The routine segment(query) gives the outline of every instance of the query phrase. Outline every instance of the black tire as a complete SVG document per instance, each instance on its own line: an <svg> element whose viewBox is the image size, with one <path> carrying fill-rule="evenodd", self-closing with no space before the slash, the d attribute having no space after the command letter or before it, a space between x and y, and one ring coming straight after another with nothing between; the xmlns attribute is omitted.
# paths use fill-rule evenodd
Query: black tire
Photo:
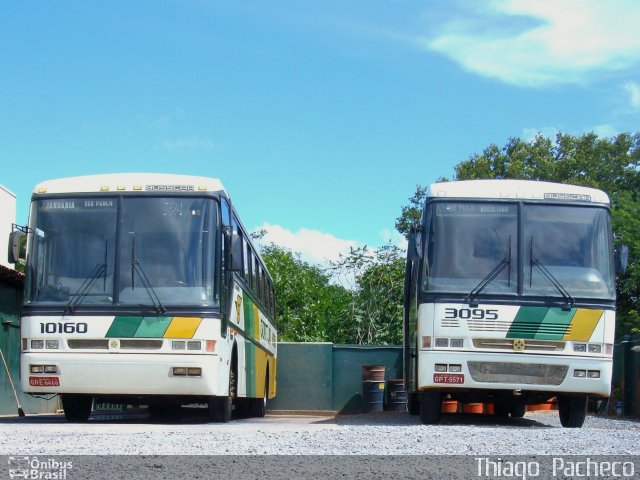
<svg viewBox="0 0 640 480"><path fill-rule="evenodd" d="M507 403L499 402L494 402L494 416L497 418L502 419L506 419L508 418L510 413L511 413L511 405Z"/></svg>
<svg viewBox="0 0 640 480"><path fill-rule="evenodd" d="M511 406L510 413L512 418L523 418L526 413L526 404L524 403L513 403Z"/></svg>
<svg viewBox="0 0 640 480"><path fill-rule="evenodd" d="M558 406L560 421L563 427L568 428L582 428L585 419L588 397L586 396L558 396Z"/></svg>
<svg viewBox="0 0 640 480"><path fill-rule="evenodd" d="M63 407L66 420L70 422L82 423L87 422L91 413L93 400L91 396L68 394L63 394L61 397Z"/></svg>
<svg viewBox="0 0 640 480"><path fill-rule="evenodd" d="M251 416L261 418L265 416L267 409L268 387L268 377L265 381L264 392L264 398L254 398L250 399L250 410Z"/></svg>
<svg viewBox="0 0 640 480"><path fill-rule="evenodd" d="M420 404L419 397L417 393L409 393L407 397L407 412L411 415L418 415L420 412Z"/></svg>
<svg viewBox="0 0 640 480"><path fill-rule="evenodd" d="M236 394L236 386L235 371L231 367L229 377L229 394L225 396L213 396L208 399L208 409L209 417L213 422L220 423L226 423L231 420L234 401Z"/></svg>
<svg viewBox="0 0 640 480"><path fill-rule="evenodd" d="M422 423L426 425L437 424L440 422L441 416L442 401L441 400L442 396L440 392L430 391L422 392L420 402L420 419Z"/></svg>

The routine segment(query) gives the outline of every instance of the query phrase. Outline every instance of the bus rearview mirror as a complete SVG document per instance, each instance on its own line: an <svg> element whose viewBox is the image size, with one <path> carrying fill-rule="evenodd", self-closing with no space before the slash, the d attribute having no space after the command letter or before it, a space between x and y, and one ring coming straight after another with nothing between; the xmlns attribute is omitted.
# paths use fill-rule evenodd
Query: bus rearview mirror
<svg viewBox="0 0 640 480"><path fill-rule="evenodd" d="M243 245L242 238L236 234L232 234L230 240L230 251L231 255L230 262L230 270L238 272L243 270L243 259L242 251Z"/></svg>
<svg viewBox="0 0 640 480"><path fill-rule="evenodd" d="M24 234L20 231L15 231L10 233L9 237L8 254L8 263L16 264L20 258L20 249L21 239Z"/></svg>

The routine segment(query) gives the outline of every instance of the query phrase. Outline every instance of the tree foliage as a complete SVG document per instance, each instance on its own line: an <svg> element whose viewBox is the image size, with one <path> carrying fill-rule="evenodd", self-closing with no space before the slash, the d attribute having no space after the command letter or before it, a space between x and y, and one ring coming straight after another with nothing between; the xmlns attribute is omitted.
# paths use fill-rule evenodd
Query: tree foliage
<svg viewBox="0 0 640 480"><path fill-rule="evenodd" d="M276 294L278 325L281 341L323 341L335 343L362 344L396 344L402 341L402 305L404 262L402 253L397 247L389 245L372 251L365 247L354 249L326 268L310 264L302 260L299 254L276 245L261 246L261 254L272 277Z"/></svg>
<svg viewBox="0 0 640 480"><path fill-rule="evenodd" d="M548 181L593 187L606 191L611 199L614 230L630 248L629 268L626 274L620 275L618 279L618 335L640 331L640 267L638 263L640 256L640 198L638 194L640 183L640 133L632 134L624 133L612 138L601 138L591 132L581 136L558 134L554 140L538 135L532 142L513 137L501 148L493 143L480 154L475 154L455 167L455 180L490 179L520 179ZM418 217L424 201L425 187L418 186L414 194L396 222L396 226L401 233L407 234L405 226Z"/></svg>
<svg viewBox="0 0 640 480"><path fill-rule="evenodd" d="M262 247L261 255L272 277L276 296L277 317L280 341L326 341L336 343L349 343L348 327L345 323L345 314L351 295L344 287L331 283L331 278L324 270L301 260L300 255L274 244Z"/></svg>
<svg viewBox="0 0 640 480"><path fill-rule="evenodd" d="M334 276L341 279L343 283L351 283L351 295L347 315L354 343L363 344L397 344L402 343L404 270L405 264L403 252L396 246L389 244L372 251L366 247L352 248L347 255L342 255L339 260L330 266Z"/></svg>

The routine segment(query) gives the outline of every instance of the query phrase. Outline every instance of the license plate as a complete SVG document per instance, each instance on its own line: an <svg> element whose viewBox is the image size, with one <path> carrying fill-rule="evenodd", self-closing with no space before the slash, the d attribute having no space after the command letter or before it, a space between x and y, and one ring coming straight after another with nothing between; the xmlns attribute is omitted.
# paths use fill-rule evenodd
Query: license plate
<svg viewBox="0 0 640 480"><path fill-rule="evenodd" d="M29 377L29 382L30 386L39 387L59 387L60 385L59 377Z"/></svg>
<svg viewBox="0 0 640 480"><path fill-rule="evenodd" d="M464 374L433 374L433 383L458 384L464 384Z"/></svg>

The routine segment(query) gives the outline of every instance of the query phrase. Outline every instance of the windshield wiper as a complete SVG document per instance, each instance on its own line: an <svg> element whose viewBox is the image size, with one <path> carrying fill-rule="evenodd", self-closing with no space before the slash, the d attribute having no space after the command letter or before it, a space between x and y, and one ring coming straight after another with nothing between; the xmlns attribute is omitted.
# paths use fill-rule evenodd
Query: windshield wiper
<svg viewBox="0 0 640 480"><path fill-rule="evenodd" d="M479 304L477 297L487 286L492 283L504 269L511 264L512 253L511 252L511 236L509 236L508 248L503 259L483 278L477 286L472 289L467 298L470 308L476 308ZM511 270L509 267L508 274L508 286L511 286Z"/></svg>
<svg viewBox="0 0 640 480"><path fill-rule="evenodd" d="M135 273L137 273L153 304L157 313L164 314L167 310L160 300L155 290L152 286L143 268L135 256L135 232L129 232L132 236L131 266L131 280L132 290L135 290Z"/></svg>
<svg viewBox="0 0 640 480"><path fill-rule="evenodd" d="M85 279L66 306L64 312L67 313L74 313L77 308L87 296L95 281L101 276L103 276L103 291L105 291L106 287L108 247L108 240L105 240L105 249L103 263L98 263L88 278Z"/></svg>
<svg viewBox="0 0 640 480"><path fill-rule="evenodd" d="M90 276L85 279L76 292L72 295L73 297L68 303L64 311L66 313L74 313L77 308L87 295L96 280L101 276L106 275L107 267L107 263L98 263L90 275Z"/></svg>
<svg viewBox="0 0 640 480"><path fill-rule="evenodd" d="M533 266L537 267L547 279L558 291L562 296L565 302L562 310L566 311L571 310L575 302L573 298L556 277L537 259L533 255L533 237L532 235L530 246L530 288L532 288Z"/></svg>

